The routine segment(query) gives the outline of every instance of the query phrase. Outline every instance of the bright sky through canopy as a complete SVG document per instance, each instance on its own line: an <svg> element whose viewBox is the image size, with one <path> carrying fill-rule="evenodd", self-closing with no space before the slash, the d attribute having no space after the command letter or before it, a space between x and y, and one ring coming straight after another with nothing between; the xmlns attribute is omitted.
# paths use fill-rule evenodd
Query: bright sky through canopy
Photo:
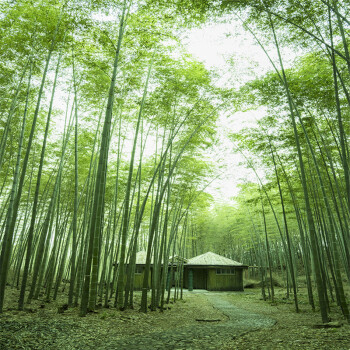
<svg viewBox="0 0 350 350"><path fill-rule="evenodd" d="M216 71L220 77L217 84L221 86L237 88L248 81L262 75L271 69L271 64L250 33L246 32L241 26L240 22L238 20L224 23L211 24L192 30L184 37L183 42L189 52L197 59L203 62L207 69ZM230 132L237 132L244 127L254 126L256 122L263 114L262 110L243 112L229 113L220 117L217 124L220 141L220 145L216 146L212 156L218 166L223 166L224 171L220 179L215 180L212 185L208 187L208 192L213 195L216 200L228 201L238 193L237 184L245 180L254 180L253 173L238 164L242 161L242 157L232 152L232 144L227 137Z"/></svg>

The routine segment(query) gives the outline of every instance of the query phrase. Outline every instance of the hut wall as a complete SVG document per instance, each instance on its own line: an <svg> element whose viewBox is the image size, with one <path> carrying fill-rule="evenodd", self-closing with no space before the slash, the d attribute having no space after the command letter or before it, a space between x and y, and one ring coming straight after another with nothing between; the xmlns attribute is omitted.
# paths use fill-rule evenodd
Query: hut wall
<svg viewBox="0 0 350 350"><path fill-rule="evenodd" d="M143 281L144 277L145 269L144 267L137 267L137 269L141 269L143 271L140 273L135 273L134 276L134 290L140 290L142 289ZM151 277L152 269L150 275L149 273L148 287L152 286L151 285Z"/></svg>
<svg viewBox="0 0 350 350"><path fill-rule="evenodd" d="M243 291L243 269L235 269L235 274L217 274L215 268L213 268L208 270L208 278L207 289L214 291L214 290L221 291Z"/></svg>
<svg viewBox="0 0 350 350"><path fill-rule="evenodd" d="M194 269L193 272L193 288L196 289L207 289L208 285L207 281L208 277L208 270L203 268L204 269Z"/></svg>
<svg viewBox="0 0 350 350"><path fill-rule="evenodd" d="M204 268L191 268L193 272L193 288L196 289L207 289L208 285L208 270ZM188 268L184 268L183 282L183 286L184 288L188 288Z"/></svg>
<svg viewBox="0 0 350 350"><path fill-rule="evenodd" d="M168 268L167 281L167 289L171 281L172 285L172 287L175 287L178 279L181 286L180 276L181 277L180 267L178 272L178 266L174 265L173 265L172 269L170 265ZM186 287L184 286L184 288L188 288ZM185 281L182 282L185 283Z"/></svg>
<svg viewBox="0 0 350 350"><path fill-rule="evenodd" d="M208 287L208 270L205 268L191 268L193 271L193 288L196 289L207 289ZM188 289L189 285L189 275L187 266L184 270L183 281L183 287L187 289Z"/></svg>
<svg viewBox="0 0 350 350"><path fill-rule="evenodd" d="M183 288L189 289L188 288L189 283L188 278L189 278L188 275L188 269L185 265L184 271L183 284Z"/></svg>

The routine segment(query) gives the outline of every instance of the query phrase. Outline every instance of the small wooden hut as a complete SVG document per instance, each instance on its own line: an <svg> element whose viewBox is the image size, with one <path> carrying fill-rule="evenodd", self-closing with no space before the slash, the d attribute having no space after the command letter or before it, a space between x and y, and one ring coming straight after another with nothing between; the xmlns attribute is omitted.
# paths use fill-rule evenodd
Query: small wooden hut
<svg viewBox="0 0 350 350"><path fill-rule="evenodd" d="M136 253L135 271L134 276L134 289L137 290L142 290L145 271L146 264L147 252L145 251L140 251ZM148 279L148 288L152 287L151 286L152 276L154 272L153 258L152 254L151 260L150 271ZM157 268L163 269L163 263L162 261L162 265ZM176 264L173 265L176 266Z"/></svg>
<svg viewBox="0 0 350 350"><path fill-rule="evenodd" d="M166 289L168 290L169 286L175 287L177 283L181 284L182 275L183 271L183 267L187 264L188 259L182 257L178 255L174 255L174 256L169 257L168 266L168 272L167 276Z"/></svg>
<svg viewBox="0 0 350 350"><path fill-rule="evenodd" d="M137 290L141 290L142 288L144 277L146 261L147 252L145 251L139 251L136 255L136 264L134 278L134 289ZM151 283L151 272L149 275L149 279L148 284L150 287Z"/></svg>
<svg viewBox="0 0 350 350"><path fill-rule="evenodd" d="M193 289L204 289L212 291L243 291L243 270L248 268L248 266L230 259L208 251L207 253L191 258L184 267L184 287L191 291Z"/></svg>

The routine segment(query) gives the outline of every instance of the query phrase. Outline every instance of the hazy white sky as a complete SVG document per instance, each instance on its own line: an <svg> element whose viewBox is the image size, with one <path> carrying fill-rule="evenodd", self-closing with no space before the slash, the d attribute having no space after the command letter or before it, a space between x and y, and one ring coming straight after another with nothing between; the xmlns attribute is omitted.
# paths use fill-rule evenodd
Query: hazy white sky
<svg viewBox="0 0 350 350"><path fill-rule="evenodd" d="M183 41L190 53L198 59L204 62L208 69L212 68L222 70L223 74L223 83L227 80L231 83L241 84L246 81L268 71L271 67L269 60L255 41L251 34L245 31L238 20L232 20L232 23L222 23L206 25L201 28L191 30Z"/></svg>
<svg viewBox="0 0 350 350"><path fill-rule="evenodd" d="M191 30L184 39L183 41L188 51L197 59L203 62L208 69L214 69L220 72L220 79L218 84L229 87L238 87L245 82L271 70L271 64L261 49L255 42L253 37L242 29L238 21L231 23L226 23L212 24L199 29ZM227 135L231 132L238 132L244 127L256 125L256 120L262 116L263 110L259 111L241 112L221 116L218 122L218 131L220 136L221 144L213 150L215 162L221 164L226 169L220 179L215 180L211 186L206 190L218 200L225 202L230 201L230 198L238 194L237 184L247 180L255 180L254 174L238 164L243 160L242 157L232 152L232 143L228 140Z"/></svg>

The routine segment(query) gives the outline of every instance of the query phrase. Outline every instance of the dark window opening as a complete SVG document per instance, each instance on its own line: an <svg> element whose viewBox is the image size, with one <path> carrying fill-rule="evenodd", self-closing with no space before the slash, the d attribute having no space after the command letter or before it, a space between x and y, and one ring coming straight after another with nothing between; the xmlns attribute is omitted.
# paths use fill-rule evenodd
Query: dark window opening
<svg viewBox="0 0 350 350"><path fill-rule="evenodd" d="M142 274L143 272L143 267L141 266L136 266L135 269L135 274Z"/></svg>
<svg viewBox="0 0 350 350"><path fill-rule="evenodd" d="M234 275L235 273L235 269L233 268L220 268L216 269L216 274L219 275Z"/></svg>

